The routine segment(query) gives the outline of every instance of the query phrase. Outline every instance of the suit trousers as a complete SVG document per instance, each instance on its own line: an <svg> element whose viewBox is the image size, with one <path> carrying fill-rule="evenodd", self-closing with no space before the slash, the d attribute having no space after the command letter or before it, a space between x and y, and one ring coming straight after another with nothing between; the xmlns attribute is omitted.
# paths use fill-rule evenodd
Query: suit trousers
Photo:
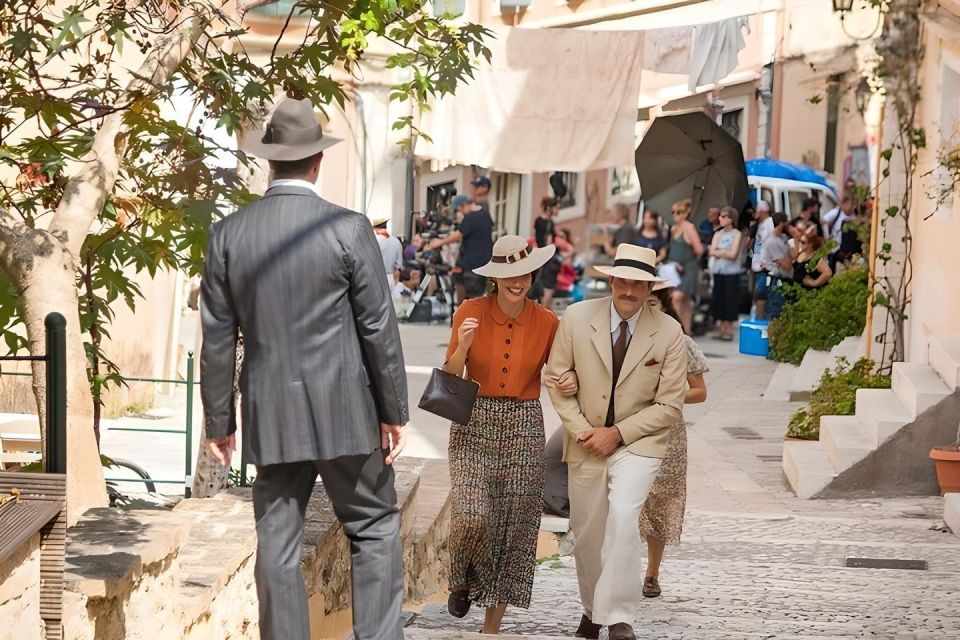
<svg viewBox="0 0 960 640"><path fill-rule="evenodd" d="M641 561L641 541L638 523L640 514L661 464L661 459L639 456L622 447L604 461L592 455L582 462L569 465L570 523L575 538L574 551L581 598L585 613L595 624L610 625L623 622L632 624L638 611L642 592L644 573Z"/></svg>
<svg viewBox="0 0 960 640"><path fill-rule="evenodd" d="M306 461L259 466L252 490L258 542L255 575L259 602L260 632L262 640L310 640L310 628L306 589L300 565L305 511L319 474L337 517L350 543L352 562L353 631L355 640L402 640L401 615L403 595L403 576L399 521L393 468L384 463L386 452L378 449L371 454L345 456L330 460Z"/></svg>

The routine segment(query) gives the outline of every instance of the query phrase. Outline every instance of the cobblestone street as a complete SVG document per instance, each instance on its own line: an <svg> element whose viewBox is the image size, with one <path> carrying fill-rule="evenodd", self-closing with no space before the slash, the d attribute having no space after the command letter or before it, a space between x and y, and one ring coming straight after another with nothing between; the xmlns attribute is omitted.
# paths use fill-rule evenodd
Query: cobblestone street
<svg viewBox="0 0 960 640"><path fill-rule="evenodd" d="M781 473L782 436L790 414L798 405L762 398L776 364L736 353L736 346L702 339L711 369L707 379L710 398L705 404L688 408L689 436L688 510L682 545L668 549L661 573L662 598L644 600L634 625L639 638L960 638L959 539L942 531L942 499L938 497L858 500L800 500L782 486ZM539 569L530 610L508 609L502 633L572 637L580 612L572 557L544 559ZM444 605L429 605L409 621L407 638L418 639L416 629L446 630L422 636L452 638L460 631L480 631L483 611L473 611L461 621L448 616ZM426 345L445 341L446 328L405 329L408 365L427 367L437 364ZM900 570L845 567L848 557L926 561L927 570ZM441 428L417 413L413 420L415 441L439 443ZM548 433L559 426L552 411L546 411ZM419 394L424 383L411 376L411 395Z"/></svg>

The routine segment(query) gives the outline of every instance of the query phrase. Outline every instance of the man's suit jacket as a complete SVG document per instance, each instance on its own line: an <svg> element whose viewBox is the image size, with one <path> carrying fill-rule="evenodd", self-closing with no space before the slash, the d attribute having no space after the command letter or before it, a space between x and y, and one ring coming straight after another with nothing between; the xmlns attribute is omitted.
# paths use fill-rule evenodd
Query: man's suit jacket
<svg viewBox="0 0 960 640"><path fill-rule="evenodd" d="M237 429L232 391L238 330L244 335L244 359L240 382L244 436L250 462L262 465L308 460L326 460L346 455L369 454L380 446L379 423L404 424L408 419L406 376L398 328L378 245L368 218L325 201L309 188L279 186L269 189L264 197L216 223L211 230L201 288L203 339L201 358L201 391L206 417L207 437L225 437Z"/></svg>
<svg viewBox="0 0 960 640"><path fill-rule="evenodd" d="M665 455L668 430L682 419L682 408L686 390L687 352L681 327L675 320L648 305L644 305L628 348L615 391L615 422L628 449L636 455L661 458ZM577 438L596 427L604 427L612 385L611 297L578 303L567 308L561 320L547 366L545 380L551 397L565 429L564 461L579 464L593 457L577 442ZM577 397L564 397L556 388L557 379L571 368L576 371L579 381Z"/></svg>

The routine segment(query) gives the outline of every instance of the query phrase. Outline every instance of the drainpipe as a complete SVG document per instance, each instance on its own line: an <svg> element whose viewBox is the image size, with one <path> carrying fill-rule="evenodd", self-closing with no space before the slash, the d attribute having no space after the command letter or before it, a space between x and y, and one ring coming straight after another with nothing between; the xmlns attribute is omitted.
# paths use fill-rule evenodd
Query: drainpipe
<svg viewBox="0 0 960 640"><path fill-rule="evenodd" d="M368 194L368 135L365 116L364 105L364 101L362 95L358 89L353 99L355 103L357 114L359 118L362 133L361 156L361 199L360 210L364 215L368 214L369 199Z"/></svg>

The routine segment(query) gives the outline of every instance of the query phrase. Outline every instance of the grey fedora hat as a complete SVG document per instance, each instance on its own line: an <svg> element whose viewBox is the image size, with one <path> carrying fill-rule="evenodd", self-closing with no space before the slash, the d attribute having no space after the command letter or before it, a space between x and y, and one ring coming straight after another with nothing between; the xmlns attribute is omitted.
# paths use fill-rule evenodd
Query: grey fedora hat
<svg viewBox="0 0 960 640"><path fill-rule="evenodd" d="M315 155L341 141L341 139L324 135L315 115L313 107L308 100L297 100L286 98L279 103L265 129L252 131L247 135L242 148L245 152L262 159L280 161L296 161Z"/></svg>

